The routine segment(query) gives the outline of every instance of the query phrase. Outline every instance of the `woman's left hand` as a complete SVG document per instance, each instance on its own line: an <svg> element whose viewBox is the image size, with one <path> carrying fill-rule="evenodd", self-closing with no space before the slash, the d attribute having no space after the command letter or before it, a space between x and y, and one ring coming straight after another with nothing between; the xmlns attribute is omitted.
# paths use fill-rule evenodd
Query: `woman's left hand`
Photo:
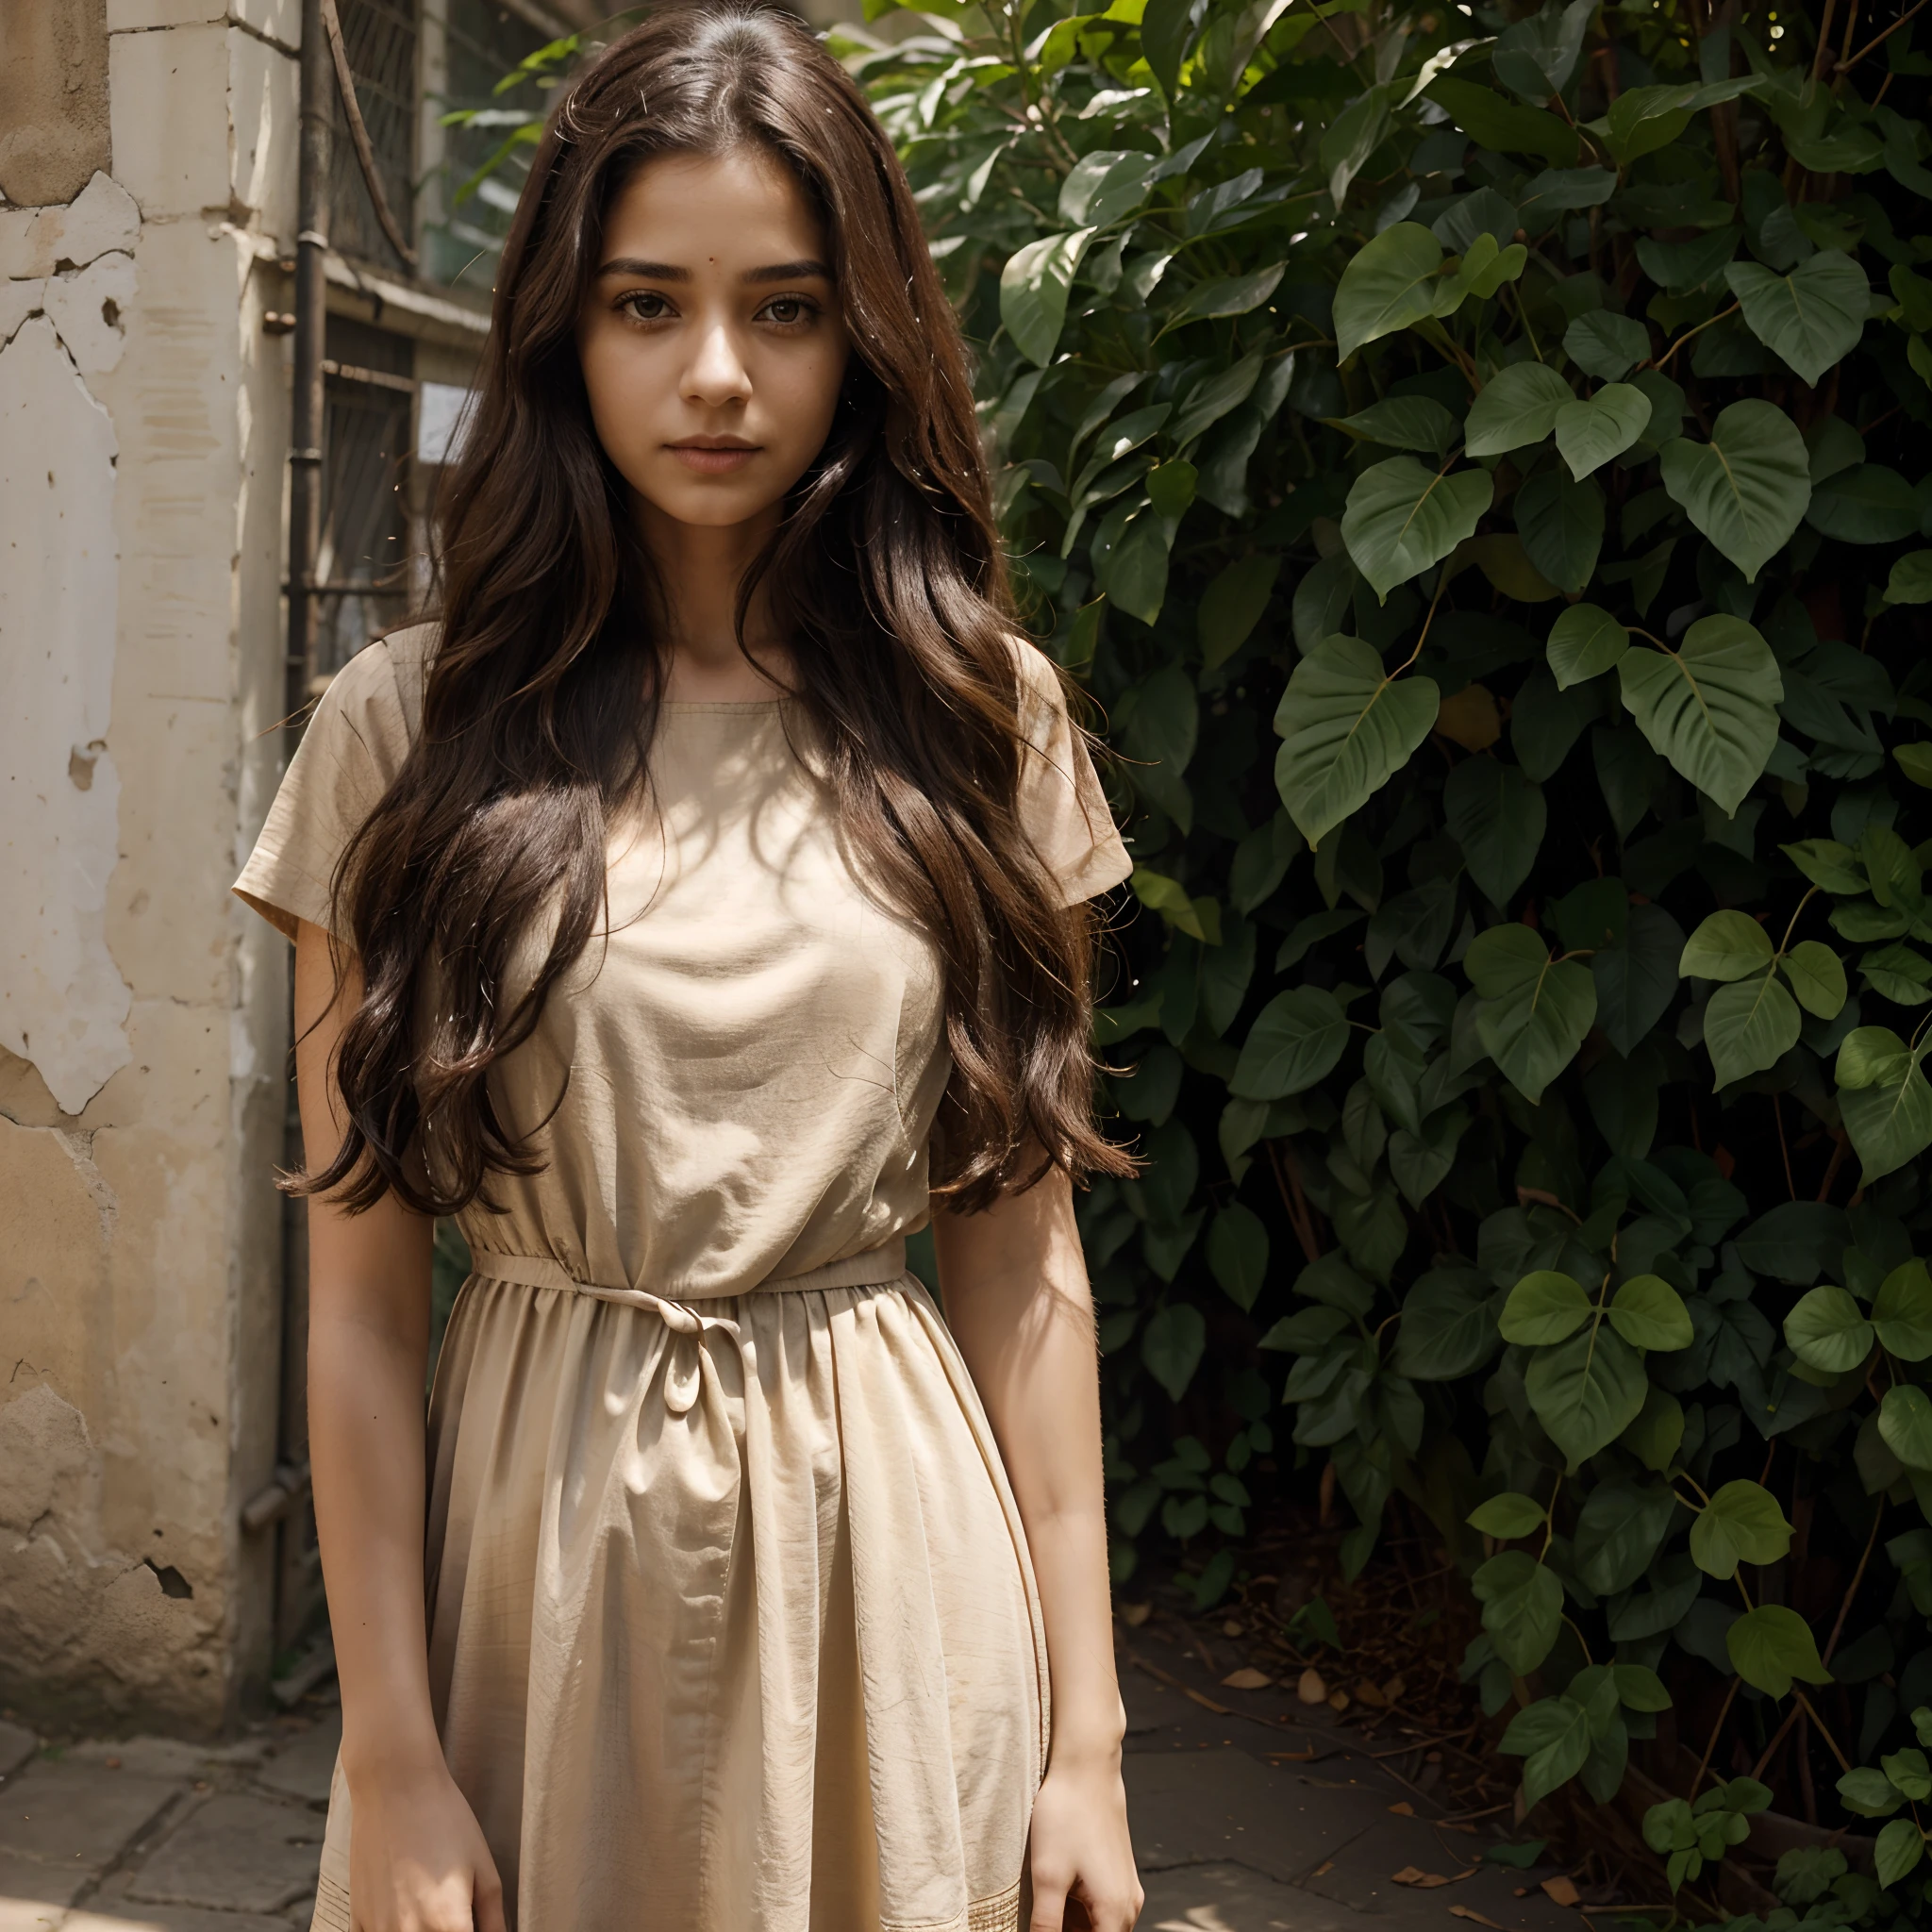
<svg viewBox="0 0 1932 1932"><path fill-rule="evenodd" d="M1132 1932L1144 1901L1131 1847L1119 1752L1086 1760L1051 1764L1034 1802L1029 1856L1033 1900L1028 1932L1072 1932L1072 1928L1091 1928L1091 1932Z"/></svg>

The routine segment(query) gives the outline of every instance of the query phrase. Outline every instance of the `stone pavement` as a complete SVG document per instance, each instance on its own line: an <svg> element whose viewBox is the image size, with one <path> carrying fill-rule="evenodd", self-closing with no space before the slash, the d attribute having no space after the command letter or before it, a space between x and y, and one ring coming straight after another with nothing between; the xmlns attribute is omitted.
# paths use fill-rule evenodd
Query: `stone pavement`
<svg viewBox="0 0 1932 1932"><path fill-rule="evenodd" d="M1498 1821L1474 1825L1436 1823L1428 1797L1369 1757L1349 1731L1310 1715L1281 1691L1229 1692L1158 1630L1124 1632L1121 1678L1129 1714L1126 1779L1136 1846L1148 1900L1139 1932L1374 1932L1378 1925L1458 1932L1471 1924L1510 1932L1585 1932L1577 1914L1553 1906L1527 1875L1479 1861ZM0 1723L0 1932L284 1932L308 1924L337 1730L334 1711L309 1699L310 1717L280 1719L219 1748L149 1739L44 1749L20 1727Z"/></svg>

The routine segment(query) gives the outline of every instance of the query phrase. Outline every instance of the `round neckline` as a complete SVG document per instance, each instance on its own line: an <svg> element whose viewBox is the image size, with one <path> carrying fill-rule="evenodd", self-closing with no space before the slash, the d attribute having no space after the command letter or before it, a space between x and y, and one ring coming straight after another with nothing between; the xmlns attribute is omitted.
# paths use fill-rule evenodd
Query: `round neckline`
<svg viewBox="0 0 1932 1932"><path fill-rule="evenodd" d="M661 712L687 714L742 714L778 710L791 700L780 698L766 700L724 701L659 701L657 708Z"/></svg>

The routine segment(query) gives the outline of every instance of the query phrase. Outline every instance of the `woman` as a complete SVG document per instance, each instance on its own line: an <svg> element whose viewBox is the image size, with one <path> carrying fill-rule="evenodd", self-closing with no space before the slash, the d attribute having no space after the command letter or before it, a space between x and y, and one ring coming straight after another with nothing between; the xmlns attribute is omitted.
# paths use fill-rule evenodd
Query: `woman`
<svg viewBox="0 0 1932 1932"><path fill-rule="evenodd" d="M315 1924L358 1932L911 1932L1130 1928L1141 1902L1125 1825L1107 1583L1093 1333L1069 1177L1126 1165L1090 1120L1091 899L1129 869L1050 665L1014 634L959 340L892 152L850 79L790 15L734 4L662 13L607 51L558 104L506 246L478 406L445 508L441 620L372 644L328 688L236 890L296 941L297 1066L311 1202L310 1444L344 1720ZM475 1257L439 1359L425 1442L421 1406L434 1215L458 1215ZM927 1223L929 1186L946 1321L905 1266L905 1237Z"/></svg>

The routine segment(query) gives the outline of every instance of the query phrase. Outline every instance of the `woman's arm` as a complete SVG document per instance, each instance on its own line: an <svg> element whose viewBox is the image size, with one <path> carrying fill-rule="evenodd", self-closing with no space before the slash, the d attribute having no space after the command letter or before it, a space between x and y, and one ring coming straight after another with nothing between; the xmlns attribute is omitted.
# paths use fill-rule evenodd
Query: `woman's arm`
<svg viewBox="0 0 1932 1932"><path fill-rule="evenodd" d="M1052 1740L1047 1776L1035 1806L1031 1857L1034 1901L1031 1932L1060 1932L1069 1901L1076 1899L1098 1932L1129 1932L1142 1902L1127 1831L1120 1764L1125 1718L1115 1674L1108 1580L1094 1318L1069 1183L1058 1172L976 1216L936 1212L934 1229L946 1316L986 1408L1025 1526L1045 1623L1051 1676Z"/></svg>
<svg viewBox="0 0 1932 1932"><path fill-rule="evenodd" d="M449 1775L436 1730L429 1690L424 1582L425 1434L424 1391L428 1335L433 1224L388 1195L369 1212L349 1217L325 1198L309 1198L309 1429L314 1501L343 1707L342 1764L353 1805L351 1892L355 1932L500 1932L504 1924L498 1877L473 1815ZM333 1160L347 1124L333 1069L341 1031L363 991L359 967L352 959L338 990L327 934L304 921L296 941L295 1007L297 1082L307 1166L314 1174Z"/></svg>

